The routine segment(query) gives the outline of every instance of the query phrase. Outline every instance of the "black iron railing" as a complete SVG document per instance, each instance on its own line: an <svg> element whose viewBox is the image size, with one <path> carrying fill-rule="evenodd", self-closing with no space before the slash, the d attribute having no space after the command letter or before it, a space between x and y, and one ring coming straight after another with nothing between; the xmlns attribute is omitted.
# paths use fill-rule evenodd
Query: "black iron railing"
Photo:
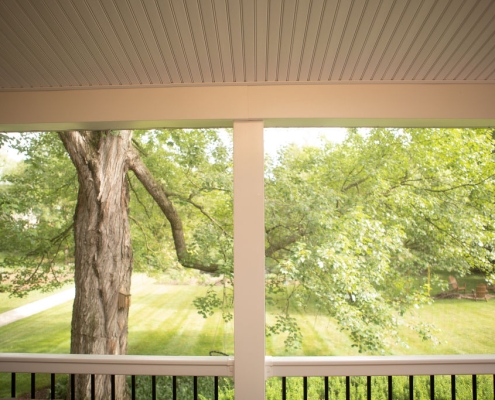
<svg viewBox="0 0 495 400"><path fill-rule="evenodd" d="M179 382L178 378L185 378L183 377L171 376L169 381L170 394L165 397L175 400L181 398L185 398L197 400L200 394L204 397L216 400L219 399L220 378L217 376L213 377L193 376L190 382ZM139 382L140 376L130 375L128 382L128 387L131 400L144 397L153 399L157 399L159 395L163 399L163 393L158 388L158 383L157 376L151 376L151 382ZM48 399L56 399L60 397L56 390L57 374L50 374L50 382ZM15 399L19 394L25 396L24 390L17 390L17 373L11 373L11 385L10 396ZM68 384L67 391L71 399L75 399L75 374L70 374L68 378ZM30 373L30 396L32 399L36 398L36 373ZM90 377L90 391L92 400L96 399L96 375L92 374ZM115 375L111 375L111 399L116 399ZM210 380L209 390L200 390L200 381ZM59 378L65 380L66 376L59 373ZM144 393L138 396L139 389L144 389Z"/></svg>
<svg viewBox="0 0 495 400"><path fill-rule="evenodd" d="M347 399L360 400L378 399L399 400L408 400L418 398L463 400L467 399L484 400L495 399L495 355L474 355L472 356L433 356L381 357L267 357L266 362L268 379L267 391L278 392L281 399Z"/></svg>
<svg viewBox="0 0 495 400"><path fill-rule="evenodd" d="M392 400L411 400L419 398L428 399L448 399L455 400L459 399L488 400L495 399L495 375L484 375L440 376L430 375L432 376L382 377L344 377L340 378L332 377L289 377L273 378L267 387L278 387L279 398L283 400L292 399L321 399L330 400L334 399L357 400L385 399ZM459 378L463 380L462 390L456 389L456 382ZM435 383L439 378L444 381L440 388L436 388ZM400 378L400 382L393 382ZM446 379L450 381L445 385ZM273 381L278 379L279 383ZM481 385L481 391L478 390Z"/></svg>

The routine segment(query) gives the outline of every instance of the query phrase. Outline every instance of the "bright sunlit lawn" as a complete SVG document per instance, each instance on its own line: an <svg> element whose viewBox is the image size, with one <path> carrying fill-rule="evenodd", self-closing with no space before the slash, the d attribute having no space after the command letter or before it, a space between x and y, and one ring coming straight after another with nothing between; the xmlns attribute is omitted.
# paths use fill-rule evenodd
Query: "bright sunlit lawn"
<svg viewBox="0 0 495 400"><path fill-rule="evenodd" d="M229 354L233 354L233 323L224 323L219 312L207 319L199 315L192 303L194 298L205 293L207 287L201 286L175 285L160 284L142 275L136 275L133 285L129 326L129 354L158 355L207 355L212 350L218 350ZM435 325L438 330L432 332L438 341L424 341L413 331L404 326L401 333L408 346L397 345L392 348L389 354L434 354L493 353L495 325L495 299L487 302L454 299L450 300L436 300L433 304L409 313L406 322L418 321ZM0 352L69 353L71 302L67 303L0 328ZM304 337L302 349L296 350L285 350L282 336L267 337L267 354L274 355L353 355L358 353L351 346L351 342L346 334L340 331L338 326L332 319L311 314L301 314L297 316ZM2 306L8 310L10 300L16 307L27 300L8 299L8 295L0 293ZM266 316L269 324L274 318L269 309ZM29 298L33 301L43 296L36 294Z"/></svg>
<svg viewBox="0 0 495 400"><path fill-rule="evenodd" d="M133 285L129 327L129 354L156 355L207 355L212 349L233 355L233 323L224 323L219 312L207 320L198 314L192 302L195 297L205 293L207 287L201 286L171 285L160 284L142 275L136 275ZM494 353L495 299L488 302L464 300L438 300L433 304L418 310L408 316L408 321L418 320L422 322L435 324L439 331L434 333L438 340L438 344L432 341L424 341L414 332L404 327L401 333L409 347L395 345L388 354L433 354ZM0 328L0 352L69 353L71 301L41 313ZM312 315L299 315L298 320L304 336L302 349L285 351L282 337L267 337L267 355L357 355L345 333L341 332L335 322L325 317ZM9 396L9 374L0 374L0 388L8 388L0 391L0 397ZM18 377L19 386L29 377ZM267 312L267 323L274 317ZM37 376L40 386L45 379Z"/></svg>

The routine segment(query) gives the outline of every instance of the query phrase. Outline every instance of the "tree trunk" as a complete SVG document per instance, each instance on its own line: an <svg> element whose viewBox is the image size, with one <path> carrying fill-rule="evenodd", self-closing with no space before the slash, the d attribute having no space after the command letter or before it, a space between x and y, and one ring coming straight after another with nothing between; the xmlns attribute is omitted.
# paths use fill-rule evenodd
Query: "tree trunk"
<svg viewBox="0 0 495 400"><path fill-rule="evenodd" d="M122 131L115 135L107 131L73 131L58 133L78 172L79 188L77 205L74 218L75 254L75 278L76 294L73 308L71 334L71 354L100 354L121 355L127 353L128 319L129 309L125 306L119 307L119 292L129 294L132 269L132 252L128 214L129 194L126 178L128 167L127 157L131 144L131 131ZM90 376L81 375L76 377L75 398L80 399L91 398ZM96 399L111 399L110 376L96 376ZM127 398L125 377L116 376L116 399Z"/></svg>

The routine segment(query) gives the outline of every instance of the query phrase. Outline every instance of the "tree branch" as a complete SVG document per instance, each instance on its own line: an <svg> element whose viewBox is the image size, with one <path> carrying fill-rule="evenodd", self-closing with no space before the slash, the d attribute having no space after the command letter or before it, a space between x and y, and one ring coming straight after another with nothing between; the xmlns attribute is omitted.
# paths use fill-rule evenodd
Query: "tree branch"
<svg viewBox="0 0 495 400"><path fill-rule="evenodd" d="M199 210L202 214L208 218L212 223L220 229L225 236L231 237L231 235L224 229L222 225L211 216L204 210L204 206L201 205L193 201L192 198L193 196L191 195L187 198L177 195L177 197L184 201L189 203Z"/></svg>
<svg viewBox="0 0 495 400"><path fill-rule="evenodd" d="M408 186L412 187L416 189L422 190L435 193L443 193L451 191L465 187L475 187L495 177L495 173L483 179L478 182L472 183L467 183L443 189L434 189L418 187L413 185L404 184L404 186Z"/></svg>
<svg viewBox="0 0 495 400"><path fill-rule="evenodd" d="M216 272L219 268L217 264L209 264L205 265L197 260L188 252L185 240L182 222L174 206L168 197L162 186L156 181L151 173L141 159L136 149L130 147L129 154L129 169L133 171L135 175L155 201L169 222L172 230L172 235L177 256L179 263L186 268L190 268L200 270L206 272Z"/></svg>
<svg viewBox="0 0 495 400"><path fill-rule="evenodd" d="M285 248L287 246L291 244L296 242L303 236L305 236L301 233L296 233L294 234L286 237L280 241L276 243L270 243L270 241L269 240L269 245L265 250L265 257L269 257L271 258L274 253Z"/></svg>
<svg viewBox="0 0 495 400"><path fill-rule="evenodd" d="M367 176L342 188L342 192L345 192L354 187L358 188L361 183L363 183L369 179L371 178L368 176Z"/></svg>
<svg viewBox="0 0 495 400"><path fill-rule="evenodd" d="M58 244L62 243L65 238L71 233L74 227L74 223L71 223L67 228L53 238L49 239L50 247ZM45 253L45 247L41 245L36 248L28 253L26 255L30 257L39 255Z"/></svg>

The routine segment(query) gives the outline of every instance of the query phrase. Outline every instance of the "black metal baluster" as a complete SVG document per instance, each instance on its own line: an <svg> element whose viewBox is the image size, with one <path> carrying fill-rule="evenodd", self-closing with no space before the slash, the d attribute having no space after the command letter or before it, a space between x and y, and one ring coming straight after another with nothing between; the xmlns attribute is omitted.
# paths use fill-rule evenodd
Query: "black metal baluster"
<svg viewBox="0 0 495 400"><path fill-rule="evenodd" d="M214 387L215 385L214 394L214 399L217 400L219 399L219 379L216 375L214 378Z"/></svg>
<svg viewBox="0 0 495 400"><path fill-rule="evenodd" d="M282 400L286 400L287 396L286 389L286 377L282 377Z"/></svg>
<svg viewBox="0 0 495 400"><path fill-rule="evenodd" d="M409 376L409 398L410 400L414 400L414 378L411 374L411 376Z"/></svg>
<svg viewBox="0 0 495 400"><path fill-rule="evenodd" d="M56 391L56 387L55 382L56 384L55 376L56 375L52 373L51 375L50 392L50 399L55 399Z"/></svg>
<svg viewBox="0 0 495 400"><path fill-rule="evenodd" d="M114 400L115 400L116 396L116 390L115 379L115 375L111 375L111 399Z"/></svg>
<svg viewBox="0 0 495 400"><path fill-rule="evenodd" d="M173 400L177 400L177 377L175 376L173 376L172 381L173 396Z"/></svg>
<svg viewBox="0 0 495 400"><path fill-rule="evenodd" d="M329 400L329 378L327 377L324 378L325 392L325 400ZM494 378L495 380L495 376L494 374Z"/></svg>
<svg viewBox="0 0 495 400"><path fill-rule="evenodd" d="M371 400L372 390L372 381L371 376L367 376L367 400Z"/></svg>
<svg viewBox="0 0 495 400"><path fill-rule="evenodd" d="M193 379L193 384L194 400L197 400L198 398L198 380L197 376L194 376Z"/></svg>
<svg viewBox="0 0 495 400"><path fill-rule="evenodd" d="M35 373L31 373L31 397L33 400L36 396L36 388L35 379L36 381Z"/></svg>
<svg viewBox="0 0 495 400"><path fill-rule="evenodd" d="M494 400L495 400L495 373L493 376L493 386Z"/></svg>
<svg viewBox="0 0 495 400"><path fill-rule="evenodd" d="M388 400L393 400L392 395L393 387L393 383L392 376L388 376Z"/></svg>
<svg viewBox="0 0 495 400"><path fill-rule="evenodd" d="M16 396L16 375L17 374L13 373L11 375L11 395L14 399Z"/></svg>
<svg viewBox="0 0 495 400"><path fill-rule="evenodd" d="M152 376L151 379L152 377L152 400L156 400L156 376Z"/></svg>
<svg viewBox="0 0 495 400"><path fill-rule="evenodd" d="M91 385L91 398L92 400L96 400L96 392L95 375L93 374L92 373L90 377Z"/></svg>
<svg viewBox="0 0 495 400"><path fill-rule="evenodd" d="M456 400L456 377L457 376L453 375L451 377L451 398L452 400Z"/></svg>
<svg viewBox="0 0 495 400"><path fill-rule="evenodd" d="M350 378L348 375L346 378L346 400L350 400Z"/></svg>
<svg viewBox="0 0 495 400"><path fill-rule="evenodd" d="M133 375L131 377L131 400L136 400L136 377L137 376Z"/></svg>
<svg viewBox="0 0 495 400"><path fill-rule="evenodd" d="M75 400L75 375L73 374L70 375L71 385L71 400Z"/></svg>
<svg viewBox="0 0 495 400"><path fill-rule="evenodd" d="M308 398L308 379L307 377L303 377L303 396L304 400L307 400Z"/></svg>
<svg viewBox="0 0 495 400"><path fill-rule="evenodd" d="M473 400L477 400L477 375L472 375L472 386Z"/></svg>
<svg viewBox="0 0 495 400"><path fill-rule="evenodd" d="M435 392L435 386L434 379L434 375L430 375L430 399L433 400L434 400Z"/></svg>

